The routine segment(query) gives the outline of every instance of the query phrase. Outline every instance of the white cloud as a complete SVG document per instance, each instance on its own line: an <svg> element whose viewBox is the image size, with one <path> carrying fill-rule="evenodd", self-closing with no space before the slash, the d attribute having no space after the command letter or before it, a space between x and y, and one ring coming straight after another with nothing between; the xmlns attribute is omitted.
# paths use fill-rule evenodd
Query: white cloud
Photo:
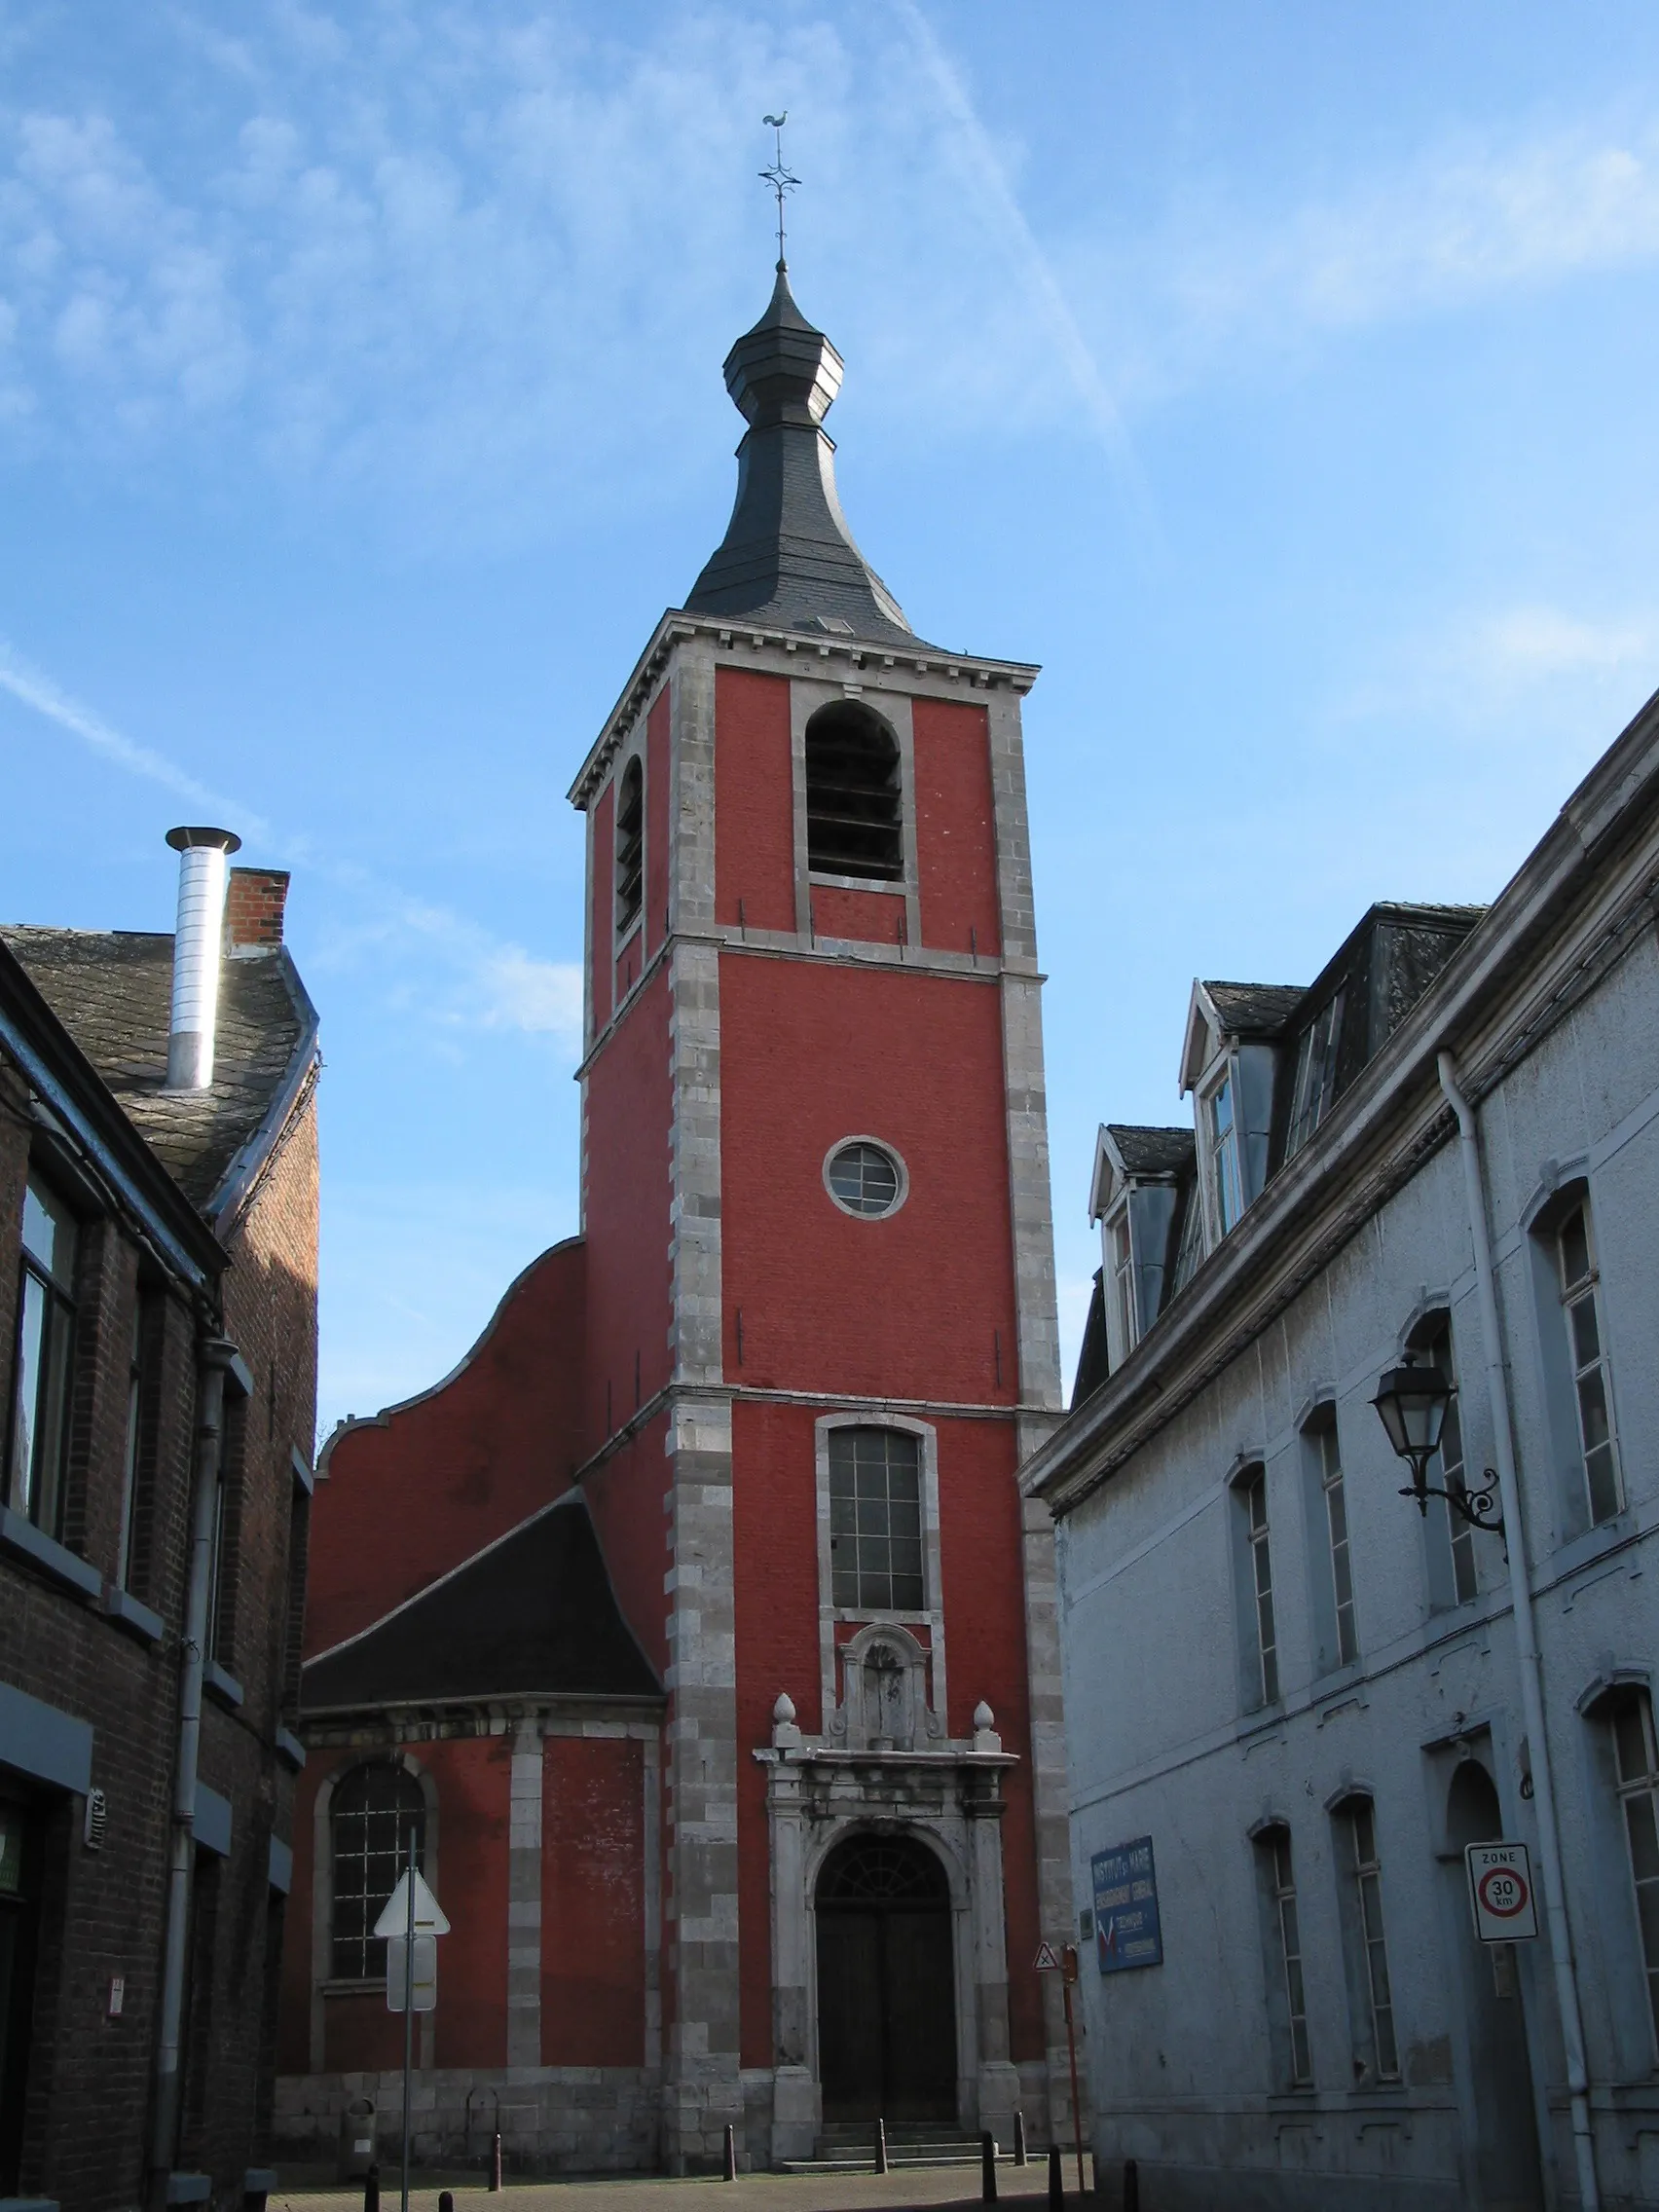
<svg viewBox="0 0 1659 2212"><path fill-rule="evenodd" d="M1528 606L1493 616L1473 626L1472 656L1490 678L1499 682L1527 682L1539 677L1607 674L1632 667L1653 668L1659 660L1659 615L1597 623L1546 606Z"/></svg>
<svg viewBox="0 0 1659 2212"><path fill-rule="evenodd" d="M517 1029L530 1033L551 1035L573 1051L580 1049L583 1015L583 977L579 965L535 959L518 945L507 945L487 956L479 965L480 1017L485 1026Z"/></svg>

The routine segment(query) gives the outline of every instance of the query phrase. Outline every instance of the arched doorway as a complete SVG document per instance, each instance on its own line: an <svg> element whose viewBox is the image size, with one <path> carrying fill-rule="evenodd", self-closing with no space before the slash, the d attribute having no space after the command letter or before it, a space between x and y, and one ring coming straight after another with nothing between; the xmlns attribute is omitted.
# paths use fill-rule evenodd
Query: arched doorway
<svg viewBox="0 0 1659 2212"><path fill-rule="evenodd" d="M1453 1901L1455 1923L1461 1932L1461 1981L1465 1992L1476 2120L1472 2176L1483 2212L1533 2212L1543 2201L1533 2093L1515 1947L1484 1944L1474 1936L1462 1850L1470 1843L1501 1839L1503 1828L1497 1790L1484 1765L1471 1757L1457 1765L1448 1788L1447 1838L1456 1855L1447 1870L1459 1892Z"/></svg>
<svg viewBox="0 0 1659 2212"><path fill-rule="evenodd" d="M825 1862L816 1891L820 2075L826 2122L885 2117L893 2120L950 2121L956 2119L957 2059L951 1906L943 1865L926 1846L908 1835L860 1833L835 1846Z"/></svg>

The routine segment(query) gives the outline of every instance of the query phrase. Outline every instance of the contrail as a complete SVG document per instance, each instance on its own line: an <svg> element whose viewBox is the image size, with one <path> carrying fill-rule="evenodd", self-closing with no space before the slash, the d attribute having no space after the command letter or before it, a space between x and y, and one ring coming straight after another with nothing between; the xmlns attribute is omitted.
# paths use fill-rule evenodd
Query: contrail
<svg viewBox="0 0 1659 2212"><path fill-rule="evenodd" d="M208 816L244 824L254 835L269 837L269 826L251 810L207 789L162 756L132 742L24 661L6 641L0 640L0 688L130 773L164 787Z"/></svg>
<svg viewBox="0 0 1659 2212"><path fill-rule="evenodd" d="M161 755L134 743L27 662L0 639L0 689L77 738L112 763L169 791L203 816L248 832L283 860L331 882L378 909L376 928L368 934L384 938L401 931L442 946L479 987L477 1019L485 1026L558 1034L579 1053L581 969L573 964L544 961L452 910L416 899L351 862L313 852L310 839L283 836L250 809L206 788Z"/></svg>
<svg viewBox="0 0 1659 2212"><path fill-rule="evenodd" d="M962 80L915 0L899 0L900 12L907 22L924 65L944 107L960 132L973 165L997 212L1009 241L1031 279L1062 359L1140 526L1152 529L1151 504L1121 413L1044 249L1032 230Z"/></svg>

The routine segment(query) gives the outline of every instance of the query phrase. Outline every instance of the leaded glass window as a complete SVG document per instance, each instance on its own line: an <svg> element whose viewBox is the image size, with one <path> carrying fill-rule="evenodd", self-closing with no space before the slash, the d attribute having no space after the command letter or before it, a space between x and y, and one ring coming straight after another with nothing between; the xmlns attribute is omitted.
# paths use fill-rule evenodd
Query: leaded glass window
<svg viewBox="0 0 1659 2212"><path fill-rule="evenodd" d="M330 1806L333 1886L331 1971L335 1979L381 1980L386 1972L386 1942L373 1935L374 1926L390 1897L407 1859L410 1833L413 1828L417 1867L424 1865L424 1801L418 1782L406 1770L387 1761L356 1766L337 1784Z"/></svg>
<svg viewBox="0 0 1659 2212"><path fill-rule="evenodd" d="M919 1441L911 1432L878 1427L847 1426L829 1431L829 1456L832 1602L838 1607L863 1612L920 1613L925 1604L921 1521Z"/></svg>

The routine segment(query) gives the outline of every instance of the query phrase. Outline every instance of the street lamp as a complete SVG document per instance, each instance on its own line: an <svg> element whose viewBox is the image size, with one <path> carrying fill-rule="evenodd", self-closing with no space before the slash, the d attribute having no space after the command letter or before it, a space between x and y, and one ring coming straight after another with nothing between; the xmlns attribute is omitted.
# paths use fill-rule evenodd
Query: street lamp
<svg viewBox="0 0 1659 2212"><path fill-rule="evenodd" d="M1503 1532L1497 1502L1497 1477L1490 1468L1482 1490L1439 1488L1426 1484L1427 1463L1439 1450L1444 1422L1455 1390L1438 1366L1406 1364L1387 1371L1382 1377L1373 1402L1396 1455L1410 1462L1413 1481L1399 1493L1415 1500L1425 1517L1429 1496L1439 1496L1472 1527Z"/></svg>

